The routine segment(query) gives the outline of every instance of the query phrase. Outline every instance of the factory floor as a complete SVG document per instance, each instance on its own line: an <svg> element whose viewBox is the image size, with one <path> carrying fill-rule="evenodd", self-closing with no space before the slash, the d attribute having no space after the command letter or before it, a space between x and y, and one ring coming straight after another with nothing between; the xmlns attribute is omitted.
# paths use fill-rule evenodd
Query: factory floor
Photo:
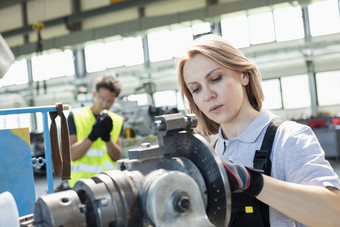
<svg viewBox="0 0 340 227"><path fill-rule="evenodd" d="M35 186L36 198L40 197L42 195L48 194L48 187L46 175L35 175ZM328 159L328 160L333 168L334 168L334 170L340 178L340 159ZM62 182L60 177L55 177L54 180L53 185L54 183L54 188L58 187L61 183Z"/></svg>

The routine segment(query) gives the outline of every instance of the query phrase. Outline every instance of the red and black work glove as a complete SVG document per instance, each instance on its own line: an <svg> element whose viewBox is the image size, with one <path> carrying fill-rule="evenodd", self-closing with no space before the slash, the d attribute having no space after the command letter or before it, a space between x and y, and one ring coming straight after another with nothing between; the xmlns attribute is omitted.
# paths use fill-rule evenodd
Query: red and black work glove
<svg viewBox="0 0 340 227"><path fill-rule="evenodd" d="M106 142L108 142L110 140L111 136L111 132L113 127L113 123L111 117L105 112L99 116L101 122L102 122L104 129L105 127L105 132L102 134L101 139Z"/></svg>
<svg viewBox="0 0 340 227"><path fill-rule="evenodd" d="M103 121L101 121L99 117L98 117L95 123L93 124L92 129L89 135L88 136L89 139L93 142L95 141L105 133L105 129Z"/></svg>
<svg viewBox="0 0 340 227"><path fill-rule="evenodd" d="M250 168L237 164L229 162L222 158L222 161L228 176L229 184L231 192L243 192L248 195L256 197L262 190L263 186L263 174L262 176L263 171Z"/></svg>

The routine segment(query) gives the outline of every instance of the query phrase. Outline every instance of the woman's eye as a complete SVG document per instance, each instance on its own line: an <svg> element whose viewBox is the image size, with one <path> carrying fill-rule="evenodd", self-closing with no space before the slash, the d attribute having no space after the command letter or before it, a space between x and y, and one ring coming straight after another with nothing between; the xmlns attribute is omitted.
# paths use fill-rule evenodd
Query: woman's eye
<svg viewBox="0 0 340 227"><path fill-rule="evenodd" d="M213 77L211 80L211 82L217 82L221 80L221 76L219 75L220 76Z"/></svg>
<svg viewBox="0 0 340 227"><path fill-rule="evenodd" d="M192 91L192 93L198 93L200 89L198 88L194 88Z"/></svg>

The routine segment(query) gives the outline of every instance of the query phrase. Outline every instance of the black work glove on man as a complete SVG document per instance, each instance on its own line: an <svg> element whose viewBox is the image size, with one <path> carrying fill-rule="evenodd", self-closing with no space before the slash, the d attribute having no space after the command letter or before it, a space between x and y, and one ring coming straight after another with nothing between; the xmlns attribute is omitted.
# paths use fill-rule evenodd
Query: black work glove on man
<svg viewBox="0 0 340 227"><path fill-rule="evenodd" d="M107 142L109 141L111 137L110 133L111 133L113 127L113 123L111 117L106 113L104 113L100 115L100 118L104 125L105 131L102 135L101 138L103 141Z"/></svg>
<svg viewBox="0 0 340 227"><path fill-rule="evenodd" d="M104 141L108 141L110 138L109 132L110 133L112 129L112 121L108 114L106 113L104 113L98 116L96 121L93 125L92 129L88 137L92 142L96 141L100 136ZM104 139L102 138L103 136L104 138Z"/></svg>
<svg viewBox="0 0 340 227"><path fill-rule="evenodd" d="M263 177L262 175L263 171L249 168L238 164L232 163L222 158L222 161L228 176L229 184L231 192L243 192L248 195L256 197L262 190L263 186Z"/></svg>

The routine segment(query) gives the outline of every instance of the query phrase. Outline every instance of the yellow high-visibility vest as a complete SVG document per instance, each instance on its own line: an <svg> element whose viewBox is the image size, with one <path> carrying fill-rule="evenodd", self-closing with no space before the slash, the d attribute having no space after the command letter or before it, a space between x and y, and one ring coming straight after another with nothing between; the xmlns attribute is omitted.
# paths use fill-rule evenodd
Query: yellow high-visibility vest
<svg viewBox="0 0 340 227"><path fill-rule="evenodd" d="M75 161L71 161L71 178L69 182L71 189L79 179L86 178L90 178L95 175L101 172L113 169L116 169L116 162L112 161L111 157L109 155L104 141L99 137L92 145L89 149L85 154L85 155ZM82 141L91 133L92 127L96 120L90 108L86 107L75 109L72 110L77 134L77 141ZM122 129L123 119L122 117L112 112L108 112L108 113L112 120L113 124L113 128L111 132L111 139L115 142L117 142L121 129Z"/></svg>

